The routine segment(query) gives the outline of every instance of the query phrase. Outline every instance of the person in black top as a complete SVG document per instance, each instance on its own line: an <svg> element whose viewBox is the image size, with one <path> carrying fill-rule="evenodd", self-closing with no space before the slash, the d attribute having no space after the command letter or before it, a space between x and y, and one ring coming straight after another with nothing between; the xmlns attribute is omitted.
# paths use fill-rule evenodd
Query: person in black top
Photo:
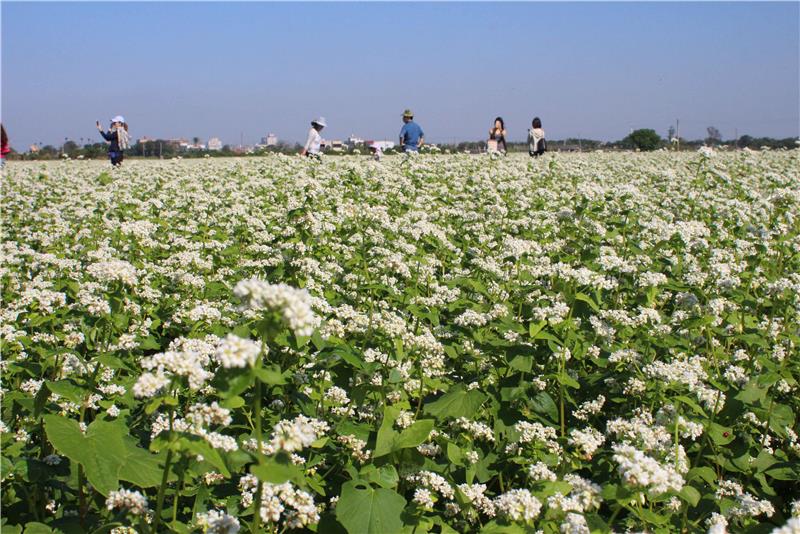
<svg viewBox="0 0 800 534"><path fill-rule="evenodd" d="M107 133L103 131L99 121L95 122L97 127L104 139L110 143L108 151L108 155L112 166L120 166L122 163L125 149L129 148L129 144L128 126L123 117L118 115L111 119L111 126Z"/></svg>

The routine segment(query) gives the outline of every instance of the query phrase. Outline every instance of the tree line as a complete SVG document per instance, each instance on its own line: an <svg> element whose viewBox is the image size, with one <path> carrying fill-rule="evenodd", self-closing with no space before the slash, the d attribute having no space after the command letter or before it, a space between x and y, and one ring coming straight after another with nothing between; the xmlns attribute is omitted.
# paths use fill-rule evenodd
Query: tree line
<svg viewBox="0 0 800 534"><path fill-rule="evenodd" d="M758 137L743 135L736 139L723 140L719 130L714 127L707 128L707 138L691 140L675 137L674 127L669 127L667 139L663 138L653 129L637 129L621 140L608 142L584 138L570 138L548 141L549 151L631 150L649 151L664 148L675 150L696 150L702 146L718 147L723 146L733 149L747 148L757 150L766 147L770 149L791 149L797 147L797 137L786 138ZM169 140L156 139L136 143L126 151L126 158L189 158L212 157L255 156L279 153L289 155L298 153L302 146L297 143L280 142L274 146L245 149L228 144L217 150L186 149ZM66 140L62 146L46 145L40 146L37 150L24 153L14 151L6 156L10 159L39 160L49 160L62 158L79 159L106 159L107 144L99 142L81 145L73 140ZM485 140L436 145L441 151L460 152L484 152L488 148ZM328 150L326 154L352 155L369 153L367 147L361 145L337 151ZM525 142L508 142L508 152L527 152L529 145ZM384 154L394 153L397 149L387 149Z"/></svg>

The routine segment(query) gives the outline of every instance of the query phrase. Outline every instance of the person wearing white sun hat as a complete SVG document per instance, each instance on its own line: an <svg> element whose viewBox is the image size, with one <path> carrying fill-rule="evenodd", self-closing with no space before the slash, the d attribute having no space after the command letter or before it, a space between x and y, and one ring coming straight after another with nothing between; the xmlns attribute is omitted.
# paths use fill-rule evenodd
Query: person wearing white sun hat
<svg viewBox="0 0 800 534"><path fill-rule="evenodd" d="M125 150L130 147L130 138L128 132L128 126L125 120L121 115L117 115L110 120L111 124L108 133L104 131L99 121L96 121L96 126L105 140L109 142L108 155L112 166L121 166Z"/></svg>
<svg viewBox="0 0 800 534"><path fill-rule="evenodd" d="M322 139L319 132L328 125L324 117L319 117L319 118L312 120L306 143L300 153L301 156L306 156L316 158L320 158L320 147Z"/></svg>

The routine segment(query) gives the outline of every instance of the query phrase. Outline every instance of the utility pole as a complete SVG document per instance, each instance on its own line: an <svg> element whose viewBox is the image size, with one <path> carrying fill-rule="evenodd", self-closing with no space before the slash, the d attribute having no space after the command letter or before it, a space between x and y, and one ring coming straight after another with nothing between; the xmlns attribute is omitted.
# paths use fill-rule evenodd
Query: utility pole
<svg viewBox="0 0 800 534"><path fill-rule="evenodd" d="M677 151L681 150L680 149L680 136L679 123L679 119L676 119L676 129L677 147Z"/></svg>
<svg viewBox="0 0 800 534"><path fill-rule="evenodd" d="M735 149L738 149L738 128L735 128Z"/></svg>

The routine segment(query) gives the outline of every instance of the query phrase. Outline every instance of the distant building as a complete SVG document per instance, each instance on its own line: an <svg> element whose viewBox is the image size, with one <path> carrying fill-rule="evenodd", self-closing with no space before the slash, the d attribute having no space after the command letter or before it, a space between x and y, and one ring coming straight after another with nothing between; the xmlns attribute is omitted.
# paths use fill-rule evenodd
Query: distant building
<svg viewBox="0 0 800 534"><path fill-rule="evenodd" d="M208 140L207 146L208 150L221 150L223 146L222 142L217 138L215 137Z"/></svg>
<svg viewBox="0 0 800 534"><path fill-rule="evenodd" d="M278 142L278 138L277 137L274 133L270 133L266 138L266 146L276 146Z"/></svg>
<svg viewBox="0 0 800 534"><path fill-rule="evenodd" d="M354 148L356 146L365 144L365 140L356 136L353 134L347 139L347 144L350 148Z"/></svg>
<svg viewBox="0 0 800 534"><path fill-rule="evenodd" d="M394 148L396 144L392 141L384 140L368 140L364 143L369 147L374 146L378 147L383 151Z"/></svg>
<svg viewBox="0 0 800 534"><path fill-rule="evenodd" d="M330 140L322 139L320 143L320 149L324 150L343 151L346 147L345 143L340 140Z"/></svg>

